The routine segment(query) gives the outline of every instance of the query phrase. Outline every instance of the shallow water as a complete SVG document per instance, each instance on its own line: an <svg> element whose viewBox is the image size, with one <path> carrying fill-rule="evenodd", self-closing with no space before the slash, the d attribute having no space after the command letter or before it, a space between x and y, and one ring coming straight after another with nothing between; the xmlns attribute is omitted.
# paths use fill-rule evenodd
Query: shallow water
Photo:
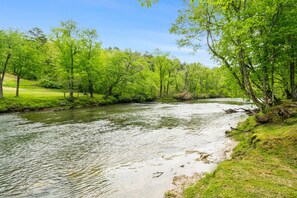
<svg viewBox="0 0 297 198"><path fill-rule="evenodd" d="M70 110L55 112L50 111L9 114L0 115L0 195L4 197L163 197L165 191L171 187L172 178L181 174L191 175L196 172L208 172L214 169L219 161L230 140L225 135L225 131L228 130L246 117L243 113L239 113L226 115L222 109L243 107L250 108L249 104L243 104L241 100L221 100L202 100L198 102L165 104L159 103L119 105L85 109ZM198 160L201 153L211 154L208 163Z"/></svg>

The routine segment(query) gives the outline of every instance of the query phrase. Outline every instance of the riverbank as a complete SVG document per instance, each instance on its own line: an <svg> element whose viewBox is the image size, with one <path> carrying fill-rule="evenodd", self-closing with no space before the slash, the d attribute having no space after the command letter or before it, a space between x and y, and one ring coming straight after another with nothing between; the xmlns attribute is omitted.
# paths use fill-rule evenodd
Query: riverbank
<svg viewBox="0 0 297 198"><path fill-rule="evenodd" d="M250 117L244 122L239 124L237 128L227 134L239 142L232 155L232 159L220 163L216 169L195 184L186 189L183 193L182 197L192 198L193 197L297 197L297 152L297 103L285 103L281 105L273 108L265 115L260 116L270 121L265 124L259 124L254 117ZM167 192L166 197L180 197L178 196Z"/></svg>
<svg viewBox="0 0 297 198"><path fill-rule="evenodd" d="M21 96L15 97L16 88L16 83L15 79L16 77L10 74L6 74L6 77L3 85L4 91L4 98L0 100L0 113L21 112L33 111L48 110L63 110L76 108L93 107L102 106L111 104L126 103L131 103L152 102L152 101L169 103L174 102L189 101L193 100L202 99L221 98L223 96L217 96L210 94L202 94L193 96L189 93L185 92L157 98L149 97L144 94L140 95L132 95L126 94L116 98L112 96L106 97L101 94L94 94L93 98L80 92L75 92L73 98L69 98L69 93L64 90L60 89L53 89L41 87L40 82L31 80L22 79L19 92Z"/></svg>
<svg viewBox="0 0 297 198"><path fill-rule="evenodd" d="M31 90L24 93L19 97L15 97L11 95L0 100L0 113L21 112L47 110L51 109L55 111L77 108L93 107L102 106L113 104L124 103L134 103L151 102L153 101L165 103L180 102L185 101L183 100L179 100L173 97L156 98L146 98L142 97L134 98L122 98L118 99L112 96L105 98L104 95L94 94L93 98L90 97L81 93L75 94L76 96L72 98L63 96L63 92L55 90L45 89L34 89L36 90ZM187 101L193 101L191 100L185 100ZM202 99L207 99L206 97Z"/></svg>
<svg viewBox="0 0 297 198"><path fill-rule="evenodd" d="M64 90L58 89L53 89L45 88L41 87L39 82L35 81L22 79L19 92L20 96L15 98L15 91L16 93L15 85L16 87L15 79L16 77L10 74L7 74L4 83L4 98L0 99L0 113L19 112L35 111L46 110L60 110L76 108L94 107L112 104L134 102L140 102L149 101L153 100L144 96L130 96L128 95L117 98L110 96L106 98L103 94L94 94L93 98L80 92L75 92L73 98L69 98L69 93Z"/></svg>
<svg viewBox="0 0 297 198"><path fill-rule="evenodd" d="M99 95L92 98L87 96L76 97L72 99L68 97L58 96L45 96L41 97L33 96L9 97L1 99L0 102L0 113L19 112L35 111L51 109L56 110L62 110L76 108L90 107L103 106L101 105L115 104L119 102L116 98L112 97L104 98L104 96Z"/></svg>
<svg viewBox="0 0 297 198"><path fill-rule="evenodd" d="M129 96L117 98L110 96L106 98L104 95L94 94L93 99L89 96L82 93L75 93L73 98L70 98L68 92L64 97L64 93L60 90L51 89L47 89L32 85L28 88L22 87L20 90L21 94L20 97L15 97L14 94L15 89L10 87L5 87L5 92L6 94L4 98L0 99L0 113L21 112L35 111L46 110L52 110L56 111L69 109L91 107L103 106L112 104L125 103L133 103L152 102L152 101L169 103L173 102L190 101L196 99L190 99L186 100L178 99L174 96L170 96L159 98L147 98L143 96ZM203 99L211 98L213 97L203 97Z"/></svg>

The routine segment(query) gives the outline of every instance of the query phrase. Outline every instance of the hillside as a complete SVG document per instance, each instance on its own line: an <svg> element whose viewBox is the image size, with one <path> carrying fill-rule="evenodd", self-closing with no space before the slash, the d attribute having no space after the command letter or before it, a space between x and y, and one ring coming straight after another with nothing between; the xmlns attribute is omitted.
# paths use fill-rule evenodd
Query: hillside
<svg viewBox="0 0 297 198"><path fill-rule="evenodd" d="M41 110L51 108L57 109L62 110L60 109L76 108L94 106L116 103L118 101L114 98L110 97L105 100L103 95L95 94L93 98L78 92L75 96L74 100L70 100L68 96L68 92L65 96L63 90L53 89L49 89L43 88L38 85L38 81L33 81L29 80L21 79L20 88L20 97L15 97L16 88L15 90L16 82L16 77L10 74L7 74L3 83L4 87L4 98L0 100L0 113L11 112L24 111Z"/></svg>

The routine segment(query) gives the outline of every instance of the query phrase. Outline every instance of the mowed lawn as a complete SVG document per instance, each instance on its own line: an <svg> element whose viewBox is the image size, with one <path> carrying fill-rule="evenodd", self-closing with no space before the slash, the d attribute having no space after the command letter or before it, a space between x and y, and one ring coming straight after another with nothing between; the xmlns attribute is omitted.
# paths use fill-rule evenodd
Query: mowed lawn
<svg viewBox="0 0 297 198"><path fill-rule="evenodd" d="M64 97L64 93L62 91L53 89L48 89L36 87L34 88L20 88L19 91L19 95L20 97L29 98L42 98L47 97L45 98L52 97ZM10 87L4 87L4 97L14 97L16 94L16 88Z"/></svg>
<svg viewBox="0 0 297 198"><path fill-rule="evenodd" d="M19 96L22 97L29 98L33 98L56 97L64 97L64 93L60 90L54 89L49 89L43 88L38 85L38 81L34 81L23 79L21 79L20 82ZM16 77L10 74L6 74L3 84L4 93L4 97L14 97L16 94Z"/></svg>
<svg viewBox="0 0 297 198"><path fill-rule="evenodd" d="M66 108L99 106L100 105L112 104L117 102L115 98L110 97L106 99L103 95L98 94L94 94L94 98L89 97L88 95L83 95L82 93L74 92L74 99L70 100L68 91L64 96L63 90L55 89L49 89L40 87L38 81L33 81L29 80L21 79L19 93L19 97L15 97L16 93L16 77L7 73L3 84L4 94L4 98L0 100L0 113L20 111L35 110L39 110L47 108L52 108L61 107Z"/></svg>

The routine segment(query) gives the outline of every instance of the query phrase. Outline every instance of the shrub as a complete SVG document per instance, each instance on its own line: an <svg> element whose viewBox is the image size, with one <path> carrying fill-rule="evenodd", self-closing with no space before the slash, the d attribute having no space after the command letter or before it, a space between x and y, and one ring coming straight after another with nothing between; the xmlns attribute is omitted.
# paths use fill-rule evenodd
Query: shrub
<svg viewBox="0 0 297 198"><path fill-rule="evenodd" d="M62 85L57 82L46 79L42 79L39 83L40 86L45 88L60 89L62 88Z"/></svg>

